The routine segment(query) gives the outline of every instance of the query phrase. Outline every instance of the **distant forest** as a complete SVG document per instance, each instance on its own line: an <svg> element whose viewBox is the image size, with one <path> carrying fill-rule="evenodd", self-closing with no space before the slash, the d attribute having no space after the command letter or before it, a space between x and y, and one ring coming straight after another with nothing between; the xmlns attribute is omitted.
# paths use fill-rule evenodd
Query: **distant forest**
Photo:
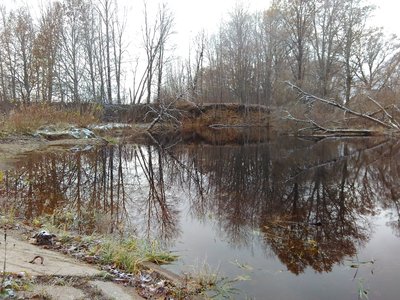
<svg viewBox="0 0 400 300"><path fill-rule="evenodd" d="M383 29L368 23L375 9L362 0L276 0L264 11L251 13L243 6L239 5L231 9L217 31L211 34L199 32L191 44L186 58L177 57L173 51L174 15L167 4L160 4L155 11L148 8L145 2L138 8L141 27L134 29L141 33L136 37L139 47L134 63L128 64L132 28L127 28L127 16L114 0L65 0L51 3L34 12L28 7L19 7L11 10L4 7L0 8L0 101L29 103L34 102L74 102L123 103L132 104L181 99L199 103L217 103L222 102L276 106L288 105L294 99L284 81L288 81L314 95L345 103L364 95L372 96L380 101L394 103L399 99L400 50L398 37L385 34Z"/></svg>

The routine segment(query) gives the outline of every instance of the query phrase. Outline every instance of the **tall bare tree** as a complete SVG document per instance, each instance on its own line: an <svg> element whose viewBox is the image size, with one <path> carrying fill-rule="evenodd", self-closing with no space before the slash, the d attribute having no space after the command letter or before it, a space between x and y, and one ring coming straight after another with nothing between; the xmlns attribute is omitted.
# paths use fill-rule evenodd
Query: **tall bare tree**
<svg viewBox="0 0 400 300"><path fill-rule="evenodd" d="M32 18L27 8L23 7L16 12L13 29L13 47L15 52L16 64L15 63L16 70L15 74L17 82L17 89L21 98L24 103L29 103L31 100L31 95L36 78L33 66L34 62L33 55L33 49L35 37L35 32Z"/></svg>
<svg viewBox="0 0 400 300"><path fill-rule="evenodd" d="M174 18L167 5L164 3L158 8L158 17L157 15L159 25L158 32L158 42L159 48L158 46L157 65L157 91L156 100L161 102L161 92L163 76L164 66L167 61L167 43L172 33L172 28L174 23Z"/></svg>
<svg viewBox="0 0 400 300"><path fill-rule="evenodd" d="M33 51L34 51L35 64L37 72L37 90L38 98L45 102L51 102L53 97L53 92L57 58L60 47L60 42L62 26L62 5L58 1L49 5L42 13L37 36L35 42Z"/></svg>
<svg viewBox="0 0 400 300"><path fill-rule="evenodd" d="M374 28L364 35L363 40L360 46L359 51L356 56L357 70L356 76L367 91L379 90L385 87L389 79L400 62L400 57L399 40L394 36L386 38L381 28Z"/></svg>
<svg viewBox="0 0 400 300"><path fill-rule="evenodd" d="M277 6L272 5L268 10L264 12L261 25L261 36L262 38L260 52L257 48L257 52L262 54L261 64L257 67L263 69L259 80L262 87L261 98L265 101L260 101L260 104L270 105L278 102L279 95L277 93L279 84L287 75L285 71L286 37L286 33L284 29L284 24L281 19L279 9Z"/></svg>
<svg viewBox="0 0 400 300"><path fill-rule="evenodd" d="M88 3L84 0L67 0L64 3L64 20L62 32L62 46L60 56L61 74L57 74L62 77L60 79L61 84L60 89L61 99L67 98L65 99L81 103L83 95L81 89L82 80L85 74L86 62L84 54L84 36L83 27L84 17L88 15L84 14L88 9Z"/></svg>
<svg viewBox="0 0 400 300"><path fill-rule="evenodd" d="M363 34L366 30L366 22L373 9L373 7L363 3L363 0L344 0L344 9L340 12L343 16L342 21L343 30L342 51L342 58L345 72L344 77L344 85L345 102L349 101L352 95L352 89L354 86L354 80L356 73L357 63L356 54L362 39Z"/></svg>
<svg viewBox="0 0 400 300"><path fill-rule="evenodd" d="M282 14L281 16L284 23L284 26L288 36L287 45L287 50L290 55L289 57L294 63L289 62L290 66L292 70L295 82L300 86L302 86L305 79L306 66L310 57L309 49L310 35L312 31L312 24L315 8L315 1L311 0L279 0L275 3L280 9Z"/></svg>
<svg viewBox="0 0 400 300"><path fill-rule="evenodd" d="M156 97L160 96L166 52L168 40L172 33L173 21L173 15L169 10L166 4L163 4L159 6L153 22L149 13L147 2L144 2L144 9L143 14L144 20L142 29L143 47L146 58L144 67L139 65L139 58L137 61L134 72L134 86L132 87L131 100L132 103L140 103L145 98L146 103L150 103L153 96L153 87L156 86ZM143 72L138 73L139 69L143 69ZM135 79L139 76L138 80Z"/></svg>
<svg viewBox="0 0 400 300"><path fill-rule="evenodd" d="M313 21L313 33L311 42L316 59L315 68L315 77L318 85L316 88L317 93L323 97L330 95L334 86L333 78L338 71L338 63L339 53L341 49L341 32L343 1L341 0L324 0L317 3L314 10Z"/></svg>
<svg viewBox="0 0 400 300"><path fill-rule="evenodd" d="M252 32L253 28L253 20L247 10L242 6L236 6L230 15L230 19L226 25L226 29L223 33L222 40L223 49L225 49L223 54L225 65L229 70L228 74L230 74L229 83L233 93L240 103L248 103L250 94L250 88L253 74L252 73L252 64L254 52L254 41Z"/></svg>
<svg viewBox="0 0 400 300"><path fill-rule="evenodd" d="M122 77L122 65L123 55L125 51L124 39L123 39L125 31L126 23L126 15L125 13L121 21L118 15L118 8L116 5L116 14L112 23L112 39L114 62L115 81L116 89L116 95L117 103L121 105L122 99L122 95L121 97L122 89L121 83Z"/></svg>
<svg viewBox="0 0 400 300"><path fill-rule="evenodd" d="M105 44L104 48L105 54L105 58L104 63L105 61L106 74L107 96L107 103L113 103L112 80L112 66L111 55L112 47L111 49L112 37L112 25L114 16L114 12L111 0L100 0L99 11L98 9L105 31L104 40Z"/></svg>
<svg viewBox="0 0 400 300"><path fill-rule="evenodd" d="M102 94L101 83L101 79L100 77L102 73L101 63L99 66L98 62L100 54L100 49L102 49L101 40L101 32L99 22L100 24L97 8L92 4L86 12L86 16L83 21L84 33L84 45L87 63L87 69L88 77L87 81L88 90L88 94L91 100L97 102L104 102L104 94Z"/></svg>

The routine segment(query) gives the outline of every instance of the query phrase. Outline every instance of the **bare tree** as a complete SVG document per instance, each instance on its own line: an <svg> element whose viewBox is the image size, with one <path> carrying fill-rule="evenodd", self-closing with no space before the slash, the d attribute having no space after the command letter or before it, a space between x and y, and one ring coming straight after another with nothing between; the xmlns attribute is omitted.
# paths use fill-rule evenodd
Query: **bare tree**
<svg viewBox="0 0 400 300"><path fill-rule="evenodd" d="M149 18L147 9L147 5L145 2L144 7L144 21L143 36L144 46L146 53L147 62L146 71L146 88L147 90L146 103L150 103L152 90L152 84L154 73L154 66L159 47L160 46L156 38L158 23L158 19L152 28L149 22Z"/></svg>
<svg viewBox="0 0 400 300"><path fill-rule="evenodd" d="M265 101L261 101L260 104L270 105L278 102L278 96L276 92L278 89L279 82L283 80L287 76L285 70L285 57L286 55L285 42L286 37L284 28L284 24L280 17L279 7L272 5L268 10L264 12L261 25L262 26L261 35L262 38L261 43L261 52L257 47L257 52L262 54L261 61L257 68L262 70L260 77L260 84L262 87L262 99Z"/></svg>
<svg viewBox="0 0 400 300"><path fill-rule="evenodd" d="M249 103L250 89L252 78L252 64L254 51L252 51L254 47L252 31L253 29L253 21L250 15L243 6L238 6L230 13L230 19L226 25L225 30L223 33L221 42L225 50L223 54L225 65L228 69L229 79L229 84L235 97L238 99L240 104Z"/></svg>
<svg viewBox="0 0 400 300"><path fill-rule="evenodd" d="M323 97L330 95L334 84L333 79L338 70L338 59L341 48L341 28L342 18L341 14L343 9L342 0L325 0L318 3L317 4L314 11L313 24L313 34L311 42L316 60L316 76L318 87L317 86L318 93Z"/></svg>
<svg viewBox="0 0 400 300"><path fill-rule="evenodd" d="M102 64L99 65L98 62L100 54L100 50L102 46L100 37L101 33L99 22L99 18L96 6L90 5L89 9L85 12L86 16L83 21L84 33L84 44L87 62L87 66L88 80L87 84L88 86L88 94L91 100L97 102L102 102L104 99L104 94L101 94L100 74L102 74Z"/></svg>
<svg viewBox="0 0 400 300"><path fill-rule="evenodd" d="M206 35L203 29L196 37L194 41L194 61L192 64L192 59L191 48L189 51L189 57L186 63L187 75L187 79L189 87L190 93L190 97L195 100L201 92L202 82L203 69L204 59L204 55L206 44Z"/></svg>
<svg viewBox="0 0 400 300"><path fill-rule="evenodd" d="M34 61L33 58L33 48L35 37L34 27L32 18L27 8L23 7L18 10L15 16L13 31L13 46L15 53L16 62L15 66L16 70L15 75L20 96L24 103L29 103L31 100L31 95L36 78L33 66Z"/></svg>
<svg viewBox="0 0 400 300"><path fill-rule="evenodd" d="M8 89L6 79L6 62L5 47L1 47L0 50L0 87L1 85L0 100L3 101L7 101L8 99ZM4 46L5 42L4 39L6 23L6 11L4 6L0 6L0 16L1 20L0 25L0 40Z"/></svg>
<svg viewBox="0 0 400 300"><path fill-rule="evenodd" d="M38 98L45 102L52 102L55 73L55 69L57 61L57 57L60 47L60 42L62 26L62 5L58 2L49 5L42 13L38 32L33 50L34 52L35 63L37 71L37 88Z"/></svg>
<svg viewBox="0 0 400 300"><path fill-rule="evenodd" d="M60 90L62 100L65 96L69 99L75 102L81 102L82 99L81 82L85 75L86 63L84 52L83 20L86 15L85 13L88 9L87 3L83 0L67 0L64 4L65 13L62 34L62 51L60 54L60 62L62 74L59 74L61 83Z"/></svg>
<svg viewBox="0 0 400 300"><path fill-rule="evenodd" d="M159 94L161 84L165 50L167 41L172 32L173 18L166 5L164 4L159 7L156 18L152 26L150 23L146 4L145 2L144 13L144 18L143 39L145 51L146 52L147 64L145 73L146 81L146 88L147 92L146 97L146 103L150 103L152 94L152 88L154 75L156 70L158 71L157 86L157 94Z"/></svg>
<svg viewBox="0 0 400 300"><path fill-rule="evenodd" d="M300 86L302 86L305 76L306 63L308 62L309 56L309 45L310 35L312 31L312 21L315 9L313 0L277 0L277 5L280 9L282 14L282 18L284 22L285 29L288 35L287 48L288 53L294 58L294 63L290 63L295 81Z"/></svg>
<svg viewBox="0 0 400 300"><path fill-rule="evenodd" d="M113 44L114 64L115 79L116 89L116 93L117 103L121 105L121 90L122 62L124 50L124 40L123 38L126 25L126 15L123 16L122 21L119 21L118 11L118 7L116 7L116 11L114 19L112 23L112 40ZM115 6L117 5L115 1Z"/></svg>
<svg viewBox="0 0 400 300"><path fill-rule="evenodd" d="M12 13L9 17L5 7L2 6L1 9L2 24L1 34L0 38L2 47L0 49L1 61L0 65L1 69L1 76L2 96L3 100L16 99L16 78L15 74L16 70L15 65L15 56L12 50Z"/></svg>
<svg viewBox="0 0 400 300"><path fill-rule="evenodd" d="M169 10L165 3L159 8L158 17L160 26L159 27L159 34L158 38L159 42L159 49L157 59L157 95L156 97L157 101L161 101L161 94L162 82L163 78L164 64L166 64L167 60L166 54L167 50L167 42L172 33L173 19L173 15Z"/></svg>
<svg viewBox="0 0 400 300"><path fill-rule="evenodd" d="M386 38L381 29L377 28L374 28L364 35L363 40L360 46L359 51L356 55L357 70L356 75L359 80L367 91L379 90L385 87L390 77L396 69L400 62L400 57L399 42L395 36L393 37Z"/></svg>
<svg viewBox="0 0 400 300"><path fill-rule="evenodd" d="M345 72L344 77L344 91L345 97L344 101L347 103L351 97L351 92L354 85L354 79L356 72L356 61L355 57L359 46L361 42L363 34L365 30L366 22L373 8L372 6L364 5L362 0L345 0L344 9L339 13L343 14L342 23L343 24L342 57Z"/></svg>
<svg viewBox="0 0 400 300"><path fill-rule="evenodd" d="M112 35L112 27L114 15L114 11L112 5L112 0L101 0L98 11L105 29L105 33L104 38L105 44L104 48L105 54L106 81L107 89L107 103L113 103L112 96L112 68L111 55L112 47L111 49Z"/></svg>

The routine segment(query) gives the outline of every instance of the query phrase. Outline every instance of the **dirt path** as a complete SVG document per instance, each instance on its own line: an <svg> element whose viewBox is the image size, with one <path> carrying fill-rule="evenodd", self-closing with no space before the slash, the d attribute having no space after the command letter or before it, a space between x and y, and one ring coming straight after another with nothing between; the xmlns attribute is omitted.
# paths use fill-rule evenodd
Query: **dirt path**
<svg viewBox="0 0 400 300"><path fill-rule="evenodd" d="M94 293L97 299L117 299L121 300L142 299L133 288L129 288L112 282L108 282L100 280L104 276L104 272L90 265L83 263L65 255L36 246L12 236L8 235L6 252L4 250L4 242L1 243L0 260L2 266L6 254L6 272L9 273L19 274L24 277L41 277L46 278L46 281L34 286L33 291L25 292L19 292L18 296L24 299L40 299L39 296L46 296L51 299L86 299L91 298ZM32 261L36 256L36 260Z"/></svg>

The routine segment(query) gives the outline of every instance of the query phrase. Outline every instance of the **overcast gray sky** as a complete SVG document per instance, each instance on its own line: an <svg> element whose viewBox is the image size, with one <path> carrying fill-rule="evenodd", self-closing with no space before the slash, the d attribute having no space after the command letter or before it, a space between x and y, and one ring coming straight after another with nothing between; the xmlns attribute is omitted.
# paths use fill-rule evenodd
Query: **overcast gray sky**
<svg viewBox="0 0 400 300"><path fill-rule="evenodd" d="M259 11L268 8L272 0L147 0L149 11L152 7L155 12L159 2L167 3L174 16L175 23L173 40L176 46L176 54L183 56L187 55L190 42L200 30L205 29L207 33L211 33L215 31L223 19L227 17L227 13L233 9L237 3L242 3L251 11ZM126 36L130 43L130 49L139 47L142 41L141 36L141 29L143 22L143 0L117 0L120 9L125 11L127 15L128 23L126 30ZM386 29L388 33L395 33L400 36L400 24L399 20L400 0L366 0L378 7L375 13L375 17L371 21L377 25L382 26ZM35 6L56 0L0 0L0 3L9 7L25 4Z"/></svg>
<svg viewBox="0 0 400 300"><path fill-rule="evenodd" d="M266 9L270 4L272 0L164 0L171 9L175 16L175 30L178 35L182 35L182 41L199 31L203 28L210 32L217 28L222 18L238 3L242 3L249 8L250 11ZM389 32L400 35L400 24L399 20L400 0L368 0L379 8L376 10L375 24L384 26ZM116 0L120 8L127 7L128 17L130 21L135 20L139 22L142 20L143 0ZM9 7L15 5L27 4L37 6L37 3L46 3L54 0L0 0L0 3ZM156 6L161 0L147 0L149 6Z"/></svg>
<svg viewBox="0 0 400 300"><path fill-rule="evenodd" d="M179 34L186 34L191 31L196 32L203 28L210 31L216 28L220 22L221 18L225 16L237 3L242 3L249 8L250 11L266 9L270 5L271 0L196 0L167 0L166 2L175 14L176 28ZM400 0L369 0L370 3L377 6L376 15L374 21L378 26L383 26L391 33L396 33L400 35L400 23L399 18L400 4ZM140 8L143 0L120 0L135 6L138 4ZM148 0L149 3L159 1L157 0Z"/></svg>
<svg viewBox="0 0 400 300"><path fill-rule="evenodd" d="M227 17L227 13L234 8L237 3L242 3L251 11L259 11L268 8L272 0L164 0L174 14L175 18L175 33L174 40L177 44L177 52L181 55L185 55L189 46L189 42L200 30L204 29L209 33L215 31L222 20ZM367 0L371 4L376 5L375 17L371 21L378 26L382 26L386 29L388 33L397 33L400 37L400 25L398 13L400 10L400 1L396 0ZM143 0L117 0L121 6L127 6L129 14L130 23L133 30L140 30L142 20ZM156 7L161 0L147 0L149 7Z"/></svg>

